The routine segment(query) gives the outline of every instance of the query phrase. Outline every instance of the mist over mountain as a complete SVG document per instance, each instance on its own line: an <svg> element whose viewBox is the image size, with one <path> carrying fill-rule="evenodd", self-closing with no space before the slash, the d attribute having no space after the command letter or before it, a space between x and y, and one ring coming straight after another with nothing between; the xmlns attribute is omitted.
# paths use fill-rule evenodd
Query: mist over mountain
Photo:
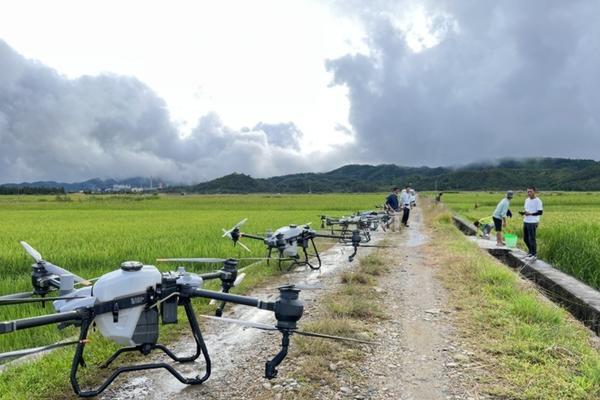
<svg viewBox="0 0 600 400"><path fill-rule="evenodd" d="M392 187L410 184L418 190L490 190L523 189L529 185L534 185L542 190L576 190L583 191L600 190L600 163L593 160L577 160L554 158L521 159L520 160L506 159L490 163L480 163L457 167L403 167L392 164L372 165L346 165L332 171L321 173L303 173L278 176L262 179L256 179L244 174L234 173L214 180L183 188L192 192L203 193L253 193L260 192L291 193L360 192L387 191ZM167 190L176 190L179 188L170 188Z"/></svg>

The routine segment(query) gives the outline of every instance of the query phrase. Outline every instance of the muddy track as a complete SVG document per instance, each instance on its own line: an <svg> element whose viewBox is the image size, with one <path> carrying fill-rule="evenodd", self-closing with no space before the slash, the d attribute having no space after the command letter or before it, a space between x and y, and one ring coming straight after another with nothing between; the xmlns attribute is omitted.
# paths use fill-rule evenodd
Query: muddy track
<svg viewBox="0 0 600 400"><path fill-rule="evenodd" d="M420 209L415 209L411 214L410 227L401 233L389 238L396 246L386 251L387 258L391 260L392 268L389 274L378 281L384 295L379 307L387 312L389 318L375 325L377 336L382 343L361 369L368 377L368 398L379 399L445 399L468 399L478 397L464 389L463 375L460 366L469 359L469 354L462 350L459 344L453 341L454 330L449 312L446 308L447 293L435 276L435 266L432 259L434 248L426 229Z"/></svg>

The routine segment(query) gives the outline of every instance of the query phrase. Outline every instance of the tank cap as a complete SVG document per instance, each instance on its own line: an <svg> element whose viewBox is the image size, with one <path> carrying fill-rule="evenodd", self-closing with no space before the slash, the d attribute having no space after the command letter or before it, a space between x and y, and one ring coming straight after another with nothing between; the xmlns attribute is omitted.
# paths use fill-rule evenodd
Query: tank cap
<svg viewBox="0 0 600 400"><path fill-rule="evenodd" d="M289 227L293 229L298 227L296 226L298 225L293 224L290 224Z"/></svg>
<svg viewBox="0 0 600 400"><path fill-rule="evenodd" d="M121 269L125 271L138 271L142 269L143 265L141 262L137 261L124 261L120 266Z"/></svg>

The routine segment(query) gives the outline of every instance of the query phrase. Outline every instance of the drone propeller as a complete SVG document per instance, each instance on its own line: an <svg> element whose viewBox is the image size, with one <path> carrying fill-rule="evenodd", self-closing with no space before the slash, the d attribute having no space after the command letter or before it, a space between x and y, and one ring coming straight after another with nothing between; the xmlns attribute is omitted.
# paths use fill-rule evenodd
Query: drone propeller
<svg viewBox="0 0 600 400"><path fill-rule="evenodd" d="M220 317L216 317L205 315L200 315L201 317L240 325L251 328L268 331L276 331L280 329L275 326L256 322ZM294 329L290 330L295 334L312 337L355 342L365 344L376 344L375 342L352 338L309 332Z"/></svg>
<svg viewBox="0 0 600 400"><path fill-rule="evenodd" d="M289 289L308 290L326 290L322 285L318 284L310 285L312 284L296 284L288 283L290 284L286 284L275 287L274 289L280 290L283 289Z"/></svg>
<svg viewBox="0 0 600 400"><path fill-rule="evenodd" d="M11 294L8 295L0 296L0 300L19 299L27 298L31 296L32 296L33 292L23 292L19 293Z"/></svg>
<svg viewBox="0 0 600 400"><path fill-rule="evenodd" d="M240 286L238 285L245 279L246 275L245 273L240 273L235 280L233 284L234 287Z"/></svg>
<svg viewBox="0 0 600 400"><path fill-rule="evenodd" d="M79 283L87 285L91 284L90 282L79 276L68 271L45 260L44 260L39 252L23 240L19 242L24 249L36 262L38 264L44 267L47 271L51 273L59 276L69 274L73 275L75 281Z"/></svg>
<svg viewBox="0 0 600 400"><path fill-rule="evenodd" d="M50 345L33 348L24 349L10 352L0 353L0 361L7 359L22 357L28 355L53 349L63 347L80 344L79 340L76 341L62 342L55 343ZM87 340L84 341L87 342Z"/></svg>
<svg viewBox="0 0 600 400"><path fill-rule="evenodd" d="M158 262L179 262L200 263L222 263L229 260L237 261L242 260L268 260L268 258L262 257L247 257L243 258L232 258L228 259L222 258L165 258L155 260Z"/></svg>
<svg viewBox="0 0 600 400"><path fill-rule="evenodd" d="M240 241L238 240L234 243L235 244L233 245L238 244L247 251L250 252L252 251L245 245Z"/></svg>
<svg viewBox="0 0 600 400"><path fill-rule="evenodd" d="M232 235L231 235L233 231L240 228L247 220L247 218L245 218L239 222L232 227L231 229L227 230L223 228L224 229L222 229L224 233L222 236L223 237L228 237L231 239L233 239Z"/></svg>
<svg viewBox="0 0 600 400"><path fill-rule="evenodd" d="M247 218L245 218L239 222L232 227L231 229L227 230L223 228L223 230L222 228L223 233L222 237L227 237L231 239L234 243L234 246L238 244L247 251L250 252L252 251L245 245L239 241L240 238L239 229L247 220Z"/></svg>
<svg viewBox="0 0 600 400"><path fill-rule="evenodd" d="M32 298L29 297L25 298L0 298L0 306L5 305L13 305L30 303L43 302L47 302L59 300L66 300L86 298L82 296L68 296L66 297L54 297Z"/></svg>

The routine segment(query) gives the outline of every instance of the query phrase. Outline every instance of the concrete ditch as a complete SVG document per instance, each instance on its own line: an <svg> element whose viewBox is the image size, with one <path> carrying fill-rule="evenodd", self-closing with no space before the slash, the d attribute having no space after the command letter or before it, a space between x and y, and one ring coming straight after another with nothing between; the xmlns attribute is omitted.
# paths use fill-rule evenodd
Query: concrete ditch
<svg viewBox="0 0 600 400"><path fill-rule="evenodd" d="M457 216L453 216L454 225L482 248L487 251L493 256L508 266L517 270L521 274L535 283L546 297L566 308L570 313L598 335L600 335L600 292L569 275L557 269L551 265L541 260L531 261L524 260L526 253L520 249L502 248L496 247L494 241L476 238L476 227Z"/></svg>

